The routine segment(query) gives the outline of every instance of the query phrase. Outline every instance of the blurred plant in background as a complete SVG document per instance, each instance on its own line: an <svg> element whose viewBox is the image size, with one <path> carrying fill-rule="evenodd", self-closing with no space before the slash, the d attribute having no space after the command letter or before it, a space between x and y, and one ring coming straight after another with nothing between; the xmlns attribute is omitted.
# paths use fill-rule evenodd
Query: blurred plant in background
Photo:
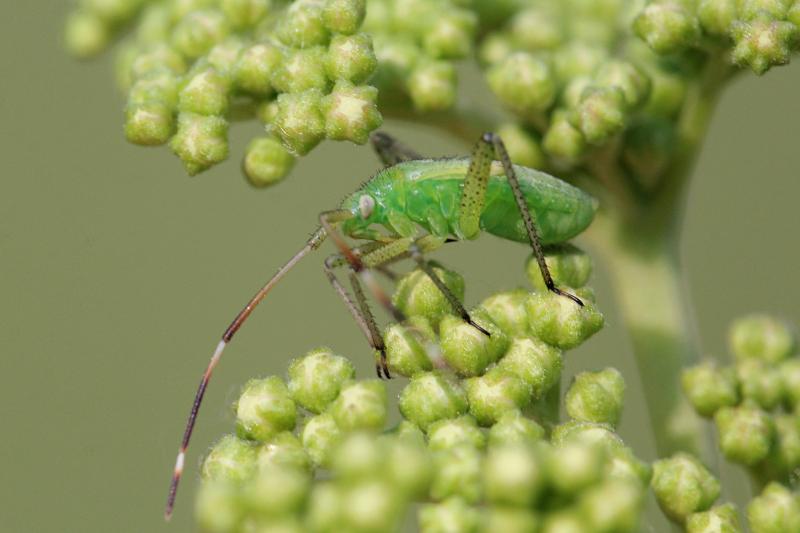
<svg viewBox="0 0 800 533"><path fill-rule="evenodd" d="M795 410L798 380L790 333L769 319L749 319L734 327L735 368L708 361L681 373L684 367L698 363L689 300L679 272L678 241L686 185L720 92L736 75L749 70L759 75L787 62L800 45L800 0L127 0L80 0L66 24L66 44L77 57L92 57L118 41L117 82L126 94L125 135L141 146L167 144L193 175L227 159L230 122L255 119L264 124L264 134L248 143L241 169L254 186L273 185L288 176L295 161L326 139L363 143L387 118L435 128L472 144L485 129L500 133L516 163L545 170L596 195L602 206L587 238L614 277L619 305L633 343L659 454L670 457L654 465L653 487L665 514L691 531L739 531L731 505L709 508L716 498L713 479L696 459L675 452L692 451L708 462L716 448L680 394L681 384L698 414L714 418L725 458L749 466L765 492L749 506L750 524L757 531L797 531L797 498L789 492L800 455L800 431ZM577 489L561 490L547 474L524 490L526 511L511 508L494 465L519 463L534 472L554 462L566 427L599 424L612 436L614 404L621 400L621 379L611 370L578 376L565 401L574 426L559 425L557 393L536 408L553 388L552 375L524 365L578 345L603 322L592 305L581 318L564 320L557 303L541 293L513 292L492 296L478 315L502 333L488 346L472 345L471 332L451 316L436 317L416 308L419 274L398 284L398 304L412 319L388 328L394 372L412 378L400 404L406 422L379 439L331 437L354 430L382 430L385 420L385 396L380 384L360 381L312 401L277 380L251 384L253 393L282 398L287 410L277 430L261 436L240 429L240 437L285 446L302 466L281 474L297 493L282 509L253 511L288 517L310 495L310 514L346 510L337 501L359 501L356 512L383 506L388 521L411 496L430 503L420 509L420 522L434 532L444 516L476 524L556 524L567 532L576 512L592 513L591 491L610 482L623 520L598 531L626 530L641 498L641 488L601 474ZM454 435L472 435L453 476L473 467L477 482L452 482L471 495L435 491L437 474L405 492L400 481L387 486L394 453L437 464L436 441L417 409L406 406L415 396L456 402L446 416L428 412ZM244 490L210 483L203 493L219 520L241 518L240 505L273 483L248 467L216 475L212 458L228 453L262 457L254 445L230 437L218 444L206 464L206 478L247 477ZM492 445L491 434L503 419L496 405L536 411L535 419L513 419L522 425L543 424L529 449ZM368 410L383 404L384 414L342 428L334 405L350 393ZM479 71L494 98L488 102L467 106L458 78ZM332 442L387 456L378 470L346 463ZM578 278L566 285L582 287L589 275L562 250L550 258ZM295 428L295 402L312 414L298 438L285 432ZM327 469L328 484L310 485L310 467ZM581 450L592 464L606 464L613 455L607 448L601 455ZM351 379L346 361L328 354L327 360ZM321 515L321 523L376 518ZM306 441L309 424L324 439ZM322 448L338 459L322 463ZM441 374L436 365L448 367L456 376ZM676 480L696 479L690 490ZM292 369L315 360L310 354ZM599 411L610 418L592 420Z"/></svg>

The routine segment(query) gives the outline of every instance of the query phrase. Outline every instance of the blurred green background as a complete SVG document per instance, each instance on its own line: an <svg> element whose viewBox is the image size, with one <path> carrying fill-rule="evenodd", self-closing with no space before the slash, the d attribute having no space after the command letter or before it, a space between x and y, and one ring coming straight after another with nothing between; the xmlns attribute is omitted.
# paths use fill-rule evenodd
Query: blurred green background
<svg viewBox="0 0 800 533"><path fill-rule="evenodd" d="M273 190L255 191L242 179L237 164L246 141L258 131L254 123L233 128L231 161L190 180L167 149L147 150L126 144L122 134L122 99L114 91L110 57L84 65L70 60L61 49L61 26L67 4L18 2L3 9L0 62L0 143L3 169L0 190L0 347L0 408L4 429L0 439L2 531L191 531L197 465L204 449L233 426L228 408L240 385L251 376L284 372L289 359L323 343L359 362L360 376L372 376L372 361L365 342L320 271L323 253L306 261L284 281L232 345L210 388L188 459L188 470L172 525L163 523L162 508L178 442L197 381L224 327L259 284L299 247L314 228L317 212L333 206L379 167L368 148L328 143L300 162L291 178ZM725 336L729 320L749 311L770 311L798 323L800 316L800 209L800 64L770 72L763 80L744 74L724 95L689 191L683 246L684 262L704 353L726 355ZM629 388L622 433L644 458L653 458L633 362L602 265L598 265L594 283L608 326L569 358L565 381L577 370L616 365L626 374ZM525 247L487 237L437 254L437 259L458 268L468 281L467 304L475 304L490 292L523 283ZM385 128L428 154L463 154L468 148L431 130L388 124ZM394 380L389 391L397 393L403 382ZM725 481L738 486L743 479L735 477Z"/></svg>

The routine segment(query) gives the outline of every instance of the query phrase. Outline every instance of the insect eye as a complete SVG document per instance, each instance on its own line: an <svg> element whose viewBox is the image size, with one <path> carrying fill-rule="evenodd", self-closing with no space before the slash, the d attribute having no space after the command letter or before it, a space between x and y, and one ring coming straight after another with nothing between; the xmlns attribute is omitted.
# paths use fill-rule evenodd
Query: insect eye
<svg viewBox="0 0 800 533"><path fill-rule="evenodd" d="M375 205L375 201L370 195L364 195L359 198L359 207L360 213L363 219L366 219L370 217L374 209Z"/></svg>

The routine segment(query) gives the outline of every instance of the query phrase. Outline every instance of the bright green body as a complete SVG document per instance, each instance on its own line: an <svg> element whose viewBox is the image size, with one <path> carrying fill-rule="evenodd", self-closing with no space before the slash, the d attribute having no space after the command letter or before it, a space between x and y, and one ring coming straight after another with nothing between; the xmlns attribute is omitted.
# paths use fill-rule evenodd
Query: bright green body
<svg viewBox="0 0 800 533"><path fill-rule="evenodd" d="M459 209L462 189L469 164L469 158L406 161L383 170L367 182L359 190L344 201L342 207L356 216L343 224L343 231L348 235L359 238L368 238L370 224L382 225L394 234L406 237L414 236L417 226L438 237L467 238L459 228ZM553 244L567 241L587 228L593 218L597 203L591 196L559 179L535 170L514 165L522 191L536 224L543 244ZM519 242L528 242L528 237L510 186L499 163L495 162L492 166L480 222L482 230L502 238ZM367 220L362 217L358 202L366 194L375 200L375 208Z"/></svg>

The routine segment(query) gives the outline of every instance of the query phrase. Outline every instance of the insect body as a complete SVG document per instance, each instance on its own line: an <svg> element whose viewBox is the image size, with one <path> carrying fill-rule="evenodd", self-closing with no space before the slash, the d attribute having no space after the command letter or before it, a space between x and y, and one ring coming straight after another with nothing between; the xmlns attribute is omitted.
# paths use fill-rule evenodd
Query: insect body
<svg viewBox="0 0 800 533"><path fill-rule="evenodd" d="M345 200L339 208L319 215L320 226L303 247L258 291L225 331L201 379L181 443L170 487L165 516L170 517L188 446L200 404L213 371L229 341L270 290L304 257L319 247L329 236L340 251L324 260L325 273L378 357L376 367L379 377L390 378L382 336L365 298L362 283L399 321L404 319L372 277L371 272L400 259L411 257L442 292L458 315L485 334L490 334L472 320L462 304L437 276L424 256L447 242L476 238L482 230L508 240L530 243L548 289L571 299L578 305L583 305L579 298L556 287L545 264L542 246L566 241L580 233L591 223L597 206L594 199L577 188L544 173L512 164L501 139L490 132L482 136L469 158L424 159L385 134L375 133L370 140L386 167ZM352 296L335 274L340 267L348 267ZM344 236L363 241L352 248Z"/></svg>

